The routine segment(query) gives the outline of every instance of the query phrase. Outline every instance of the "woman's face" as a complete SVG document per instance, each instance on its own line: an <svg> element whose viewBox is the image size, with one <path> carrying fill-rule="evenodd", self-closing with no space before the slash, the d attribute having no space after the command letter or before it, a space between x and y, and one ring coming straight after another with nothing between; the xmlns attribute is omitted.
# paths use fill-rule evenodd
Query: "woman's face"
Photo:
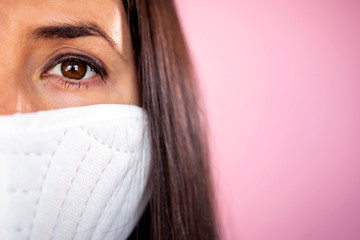
<svg viewBox="0 0 360 240"><path fill-rule="evenodd" d="M139 98L135 64L129 29L126 22L124 9L120 0L66 0L62 1L54 0L0 0L0 114L9 114L17 112L26 112L105 103L131 104L139 105Z"/></svg>

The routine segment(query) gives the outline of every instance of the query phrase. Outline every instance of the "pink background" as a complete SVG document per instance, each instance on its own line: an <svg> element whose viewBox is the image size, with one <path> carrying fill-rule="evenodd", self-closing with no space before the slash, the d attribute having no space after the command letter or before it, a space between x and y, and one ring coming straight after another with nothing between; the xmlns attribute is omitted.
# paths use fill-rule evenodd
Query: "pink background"
<svg viewBox="0 0 360 240"><path fill-rule="evenodd" d="M295 239L328 240L360 240L360 0L305 0L300 1L278 0L271 1L259 0L178 0L178 7L201 83L209 120L213 167L221 217L223 239L262 240L291 240Z"/></svg>

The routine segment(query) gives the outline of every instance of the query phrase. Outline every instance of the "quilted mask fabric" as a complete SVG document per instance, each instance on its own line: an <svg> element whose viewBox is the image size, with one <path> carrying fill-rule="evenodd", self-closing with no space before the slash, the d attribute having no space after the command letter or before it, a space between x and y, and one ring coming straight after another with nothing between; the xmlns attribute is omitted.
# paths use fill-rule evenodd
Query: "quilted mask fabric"
<svg viewBox="0 0 360 240"><path fill-rule="evenodd" d="M148 180L150 160L150 146L147 125L146 115L140 107L127 105L96 105L90 106L12 115L0 117L0 239L25 240L66 239L126 239L135 227L149 199L150 191L147 184Z"/></svg>

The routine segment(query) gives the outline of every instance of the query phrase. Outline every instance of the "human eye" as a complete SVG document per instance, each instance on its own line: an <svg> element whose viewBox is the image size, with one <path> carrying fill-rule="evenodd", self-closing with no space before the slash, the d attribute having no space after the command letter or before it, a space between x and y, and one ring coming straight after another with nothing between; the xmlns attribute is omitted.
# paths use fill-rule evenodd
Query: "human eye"
<svg viewBox="0 0 360 240"><path fill-rule="evenodd" d="M94 58L80 54L61 54L50 59L43 69L42 78L47 80L54 85L58 87L67 88L74 87L79 89L83 87L88 88L92 85L98 83L106 83L107 72L106 69L102 63Z"/></svg>

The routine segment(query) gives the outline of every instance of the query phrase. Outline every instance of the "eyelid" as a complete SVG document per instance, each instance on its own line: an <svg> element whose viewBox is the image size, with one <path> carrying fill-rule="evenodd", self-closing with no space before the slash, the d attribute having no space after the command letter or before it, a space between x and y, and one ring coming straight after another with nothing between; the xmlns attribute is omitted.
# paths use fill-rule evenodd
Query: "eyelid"
<svg viewBox="0 0 360 240"><path fill-rule="evenodd" d="M52 58L48 61L42 69L42 74L48 71L54 67L58 64L66 60L81 60L83 61L93 69L96 73L100 75L100 76L103 80L105 83L104 77L105 79L108 75L107 71L102 62L94 58L81 54L67 53L63 53Z"/></svg>

